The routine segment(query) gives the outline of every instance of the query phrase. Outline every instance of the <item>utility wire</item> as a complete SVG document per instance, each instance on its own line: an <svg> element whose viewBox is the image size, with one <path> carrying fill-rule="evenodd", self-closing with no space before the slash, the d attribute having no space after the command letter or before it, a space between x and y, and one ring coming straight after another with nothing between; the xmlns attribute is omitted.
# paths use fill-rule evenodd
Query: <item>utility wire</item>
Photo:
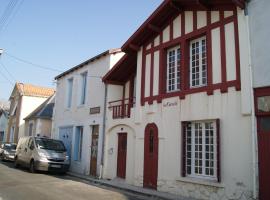
<svg viewBox="0 0 270 200"><path fill-rule="evenodd" d="M7 69L4 64L0 59L0 64L7 73L7 75L8 73L10 77L16 82L16 78L11 74L13 73L10 73L8 69Z"/></svg>
<svg viewBox="0 0 270 200"><path fill-rule="evenodd" d="M9 3L2 16L0 19L0 32L4 27L5 25L12 13L18 2L18 0L11 0Z"/></svg>
<svg viewBox="0 0 270 200"><path fill-rule="evenodd" d="M10 81L8 77L0 70L0 73L4 79L5 79L13 86L15 84L11 81Z"/></svg>
<svg viewBox="0 0 270 200"><path fill-rule="evenodd" d="M64 73L65 71L58 70L58 69L45 66L38 64L36 64L32 62L26 60L10 54L11 53L7 53L5 50L3 54L5 54L9 57L21 62L31 65L34 67L37 67L38 68L47 70L56 72L60 73ZM95 78L102 79L102 76L87 75L87 77L91 78ZM80 74L73 74L76 75L80 76Z"/></svg>
<svg viewBox="0 0 270 200"><path fill-rule="evenodd" d="M61 72L59 73L63 72L63 71L55 69L50 67L44 66L37 64L34 63L23 59L17 57L6 52L2 53L5 54L10 57L24 63L29 64L36 67L47 70L58 72Z"/></svg>
<svg viewBox="0 0 270 200"><path fill-rule="evenodd" d="M9 18L9 21L8 19L6 23L2 28L2 33L0 29L0 35L6 30L9 25L13 20L16 16L18 12L20 9L20 8L22 5L24 1L25 0L21 0L21 2L20 0L18 4L16 8L15 6L14 12L12 12Z"/></svg>

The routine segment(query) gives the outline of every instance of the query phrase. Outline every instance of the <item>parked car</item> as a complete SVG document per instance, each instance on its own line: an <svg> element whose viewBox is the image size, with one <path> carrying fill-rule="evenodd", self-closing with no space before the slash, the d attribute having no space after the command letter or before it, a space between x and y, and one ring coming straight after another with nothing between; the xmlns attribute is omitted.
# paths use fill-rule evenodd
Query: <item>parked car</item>
<svg viewBox="0 0 270 200"><path fill-rule="evenodd" d="M16 151L15 158L15 167L18 167L20 165L27 167L29 167L30 172L34 173L36 170L41 171L54 171L64 173L68 171L70 164L69 156L67 155L67 151L62 141L40 137L27 136L29 137L23 137L19 140Z"/></svg>
<svg viewBox="0 0 270 200"><path fill-rule="evenodd" d="M1 144L0 151L0 158L3 162L3 160L7 160L14 161L15 154L16 150L16 146L18 145L14 144L4 143L5 144Z"/></svg>

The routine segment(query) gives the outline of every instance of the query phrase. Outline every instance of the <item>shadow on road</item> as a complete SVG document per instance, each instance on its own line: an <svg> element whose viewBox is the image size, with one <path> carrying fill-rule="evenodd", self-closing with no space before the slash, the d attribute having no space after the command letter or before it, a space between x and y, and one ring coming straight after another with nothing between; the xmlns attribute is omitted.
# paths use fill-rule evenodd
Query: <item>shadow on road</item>
<svg viewBox="0 0 270 200"><path fill-rule="evenodd" d="M92 182L78 178L74 177L64 174L55 173L51 172L37 172L37 174L53 177L57 179L68 181L72 181L89 185L95 187L103 189L109 191L115 192L123 195L125 200L147 200L145 199L154 200L158 200L158 198L151 197L142 195L135 193L130 192L119 189L106 186L102 185L101 184ZM0 161L0 165L1 164L9 168L11 168L15 170L21 171L25 173L29 173L29 177L30 176L34 175L30 173L28 168L19 166L19 168L15 169L14 164L14 162L8 161Z"/></svg>

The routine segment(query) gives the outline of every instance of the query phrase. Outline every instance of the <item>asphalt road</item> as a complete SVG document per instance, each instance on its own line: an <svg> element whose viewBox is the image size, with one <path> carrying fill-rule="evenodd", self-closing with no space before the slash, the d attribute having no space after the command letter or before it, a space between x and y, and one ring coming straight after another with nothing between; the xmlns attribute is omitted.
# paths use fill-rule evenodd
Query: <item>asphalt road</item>
<svg viewBox="0 0 270 200"><path fill-rule="evenodd" d="M27 169L17 169L13 168L13 163L9 162L0 162L0 200L68 200L140 200L153 199L149 197L141 196L135 194L126 192L102 186L93 185L88 182L66 175L57 175L45 173L39 173L33 174L29 173Z"/></svg>

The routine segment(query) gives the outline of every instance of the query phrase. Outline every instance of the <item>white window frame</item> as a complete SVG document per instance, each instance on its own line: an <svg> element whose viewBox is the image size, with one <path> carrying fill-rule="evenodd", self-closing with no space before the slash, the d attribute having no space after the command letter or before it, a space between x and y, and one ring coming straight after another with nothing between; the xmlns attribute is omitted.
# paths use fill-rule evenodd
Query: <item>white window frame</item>
<svg viewBox="0 0 270 200"><path fill-rule="evenodd" d="M188 128L186 128L186 157L186 161L185 159L186 165L186 177L205 179L213 181L217 181L218 180L217 171L217 162L218 164L217 155L217 125L215 120L208 120L206 121L194 121L189 123L191 126L191 165L188 164L188 158L189 160L188 154L189 150L188 149L188 143L189 145L188 138ZM196 173L195 170L195 148L196 144L195 139L195 125L197 124L201 124L202 126L202 157L201 159L203 164L198 166L202 168L202 173ZM213 148L213 152L209 151L207 152L209 153L214 153L213 154L213 159L211 160L210 154L209 155L209 159L206 159L206 131L205 127L207 123L212 123L213 127L213 145L212 143ZM207 175L206 172L206 161L208 161L209 165L208 169L210 170L211 167L210 162L213 161L213 175ZM188 168L191 167L191 171L190 175L188 172ZM199 150L196 152L200 152Z"/></svg>
<svg viewBox="0 0 270 200"><path fill-rule="evenodd" d="M191 41L190 42L190 87L193 88L207 86L207 45L207 41L206 36L204 36ZM194 56L193 54L193 50L195 51L197 50L193 49L193 43L194 45L199 44L199 59L198 57L199 62L197 66L196 62L196 51ZM205 57L203 58L203 44L202 46L204 40L205 44L204 51L205 53ZM203 60L204 58L205 63L203 65ZM197 67L198 71L196 71L196 69ZM198 77L195 76L199 75L198 76ZM198 82L198 83L196 82L197 80ZM204 70L202 69L205 68Z"/></svg>
<svg viewBox="0 0 270 200"><path fill-rule="evenodd" d="M87 85L87 81L88 73L87 71L82 73L81 74L81 90L80 101L80 105L85 105L86 101Z"/></svg>
<svg viewBox="0 0 270 200"><path fill-rule="evenodd" d="M74 81L73 77L68 79L67 80L67 94L66 99L67 97L66 106L69 110L70 109L72 105L73 85Z"/></svg>
<svg viewBox="0 0 270 200"><path fill-rule="evenodd" d="M84 127L82 126L77 126L75 129L75 137L74 152L74 161L80 162L82 159L83 141L83 137ZM75 143L79 142L78 143L78 144ZM78 152L75 151L78 150ZM78 133L78 137L77 135ZM78 142L77 140L78 138ZM78 148L75 148L76 147Z"/></svg>
<svg viewBox="0 0 270 200"><path fill-rule="evenodd" d="M178 45L174 47L167 50L167 71L166 86L166 90L168 93L173 92L180 91L181 85L181 49L180 45ZM174 53L174 66L170 68L170 51ZM179 62L179 65L177 64L178 62L178 49L179 51L180 58ZM170 73L170 69L174 69L174 73ZM178 69L179 66L179 71ZM172 76L174 77L171 77Z"/></svg>

